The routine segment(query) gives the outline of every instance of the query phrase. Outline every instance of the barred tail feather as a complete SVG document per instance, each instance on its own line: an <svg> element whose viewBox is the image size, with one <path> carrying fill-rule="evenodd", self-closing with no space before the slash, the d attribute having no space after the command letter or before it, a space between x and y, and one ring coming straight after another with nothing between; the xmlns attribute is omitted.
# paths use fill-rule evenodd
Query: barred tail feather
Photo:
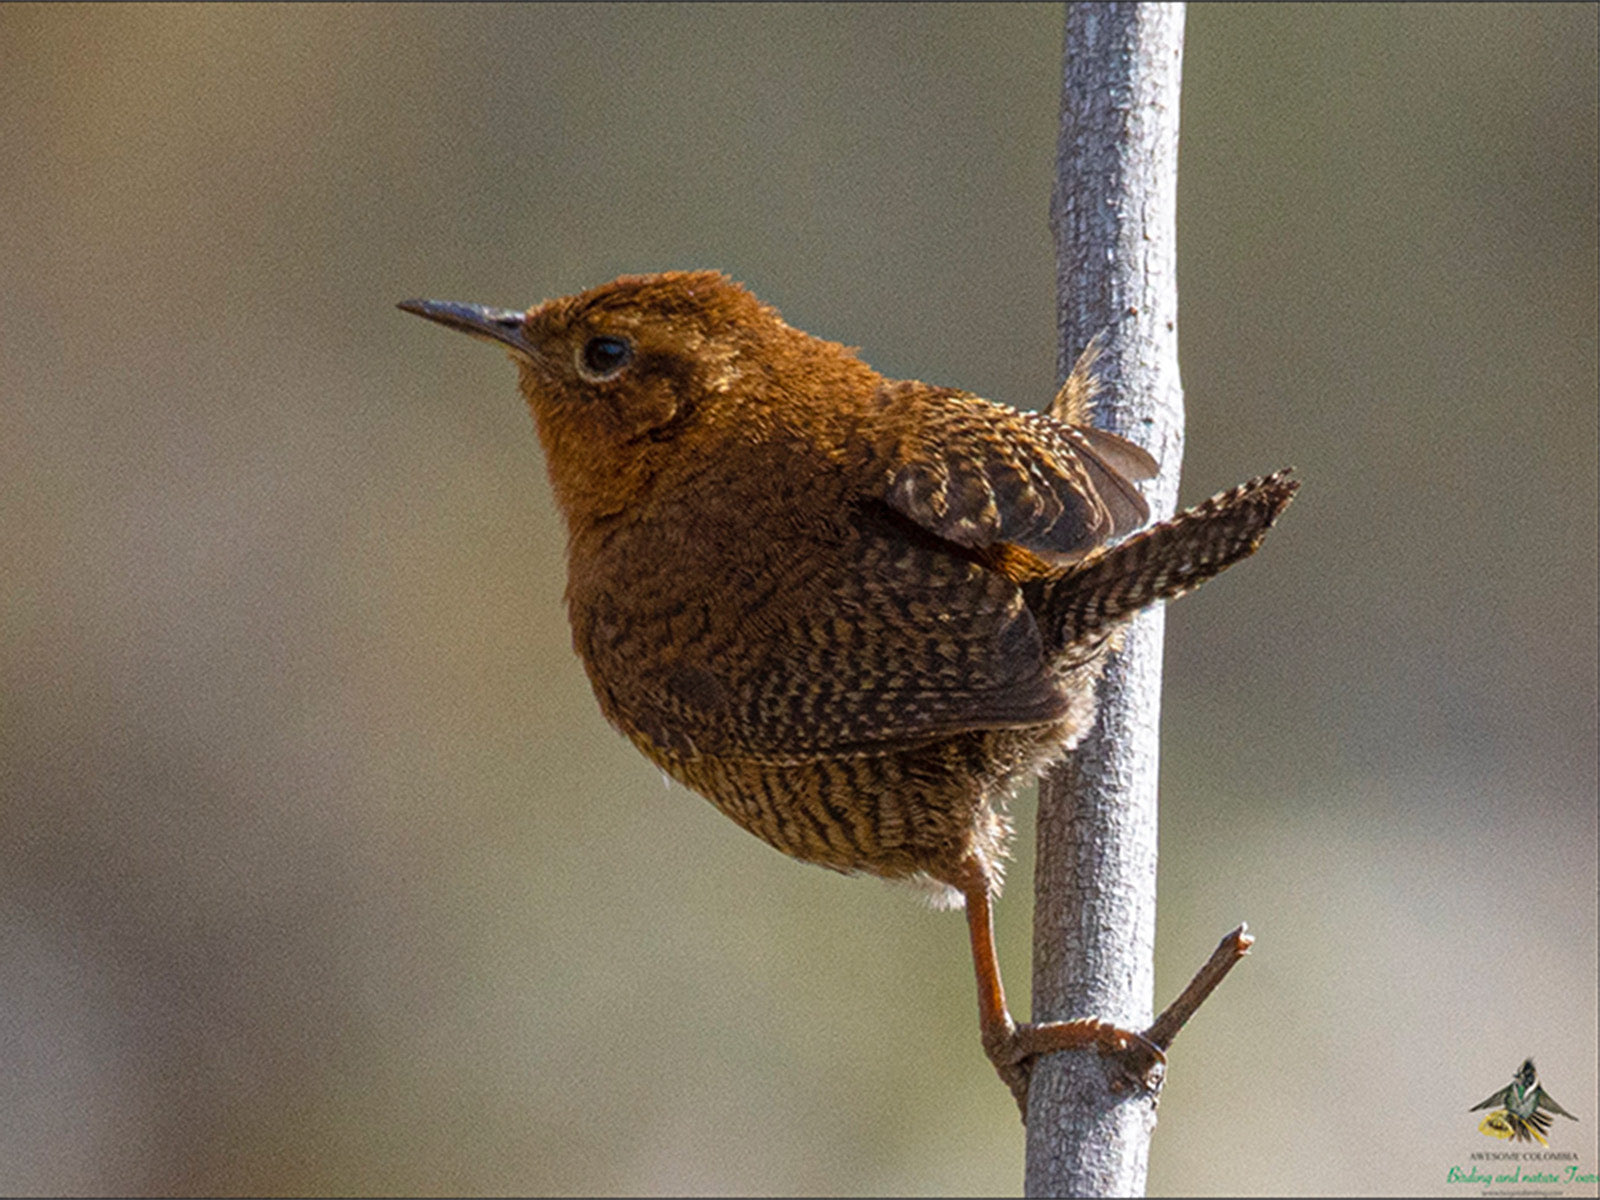
<svg viewBox="0 0 1600 1200"><path fill-rule="evenodd" d="M1175 598L1195 588L1254 552L1300 486L1287 469L1241 484L1105 550L1045 584L1045 595L1035 611L1041 614L1047 643L1061 651L1096 638L1157 601Z"/></svg>

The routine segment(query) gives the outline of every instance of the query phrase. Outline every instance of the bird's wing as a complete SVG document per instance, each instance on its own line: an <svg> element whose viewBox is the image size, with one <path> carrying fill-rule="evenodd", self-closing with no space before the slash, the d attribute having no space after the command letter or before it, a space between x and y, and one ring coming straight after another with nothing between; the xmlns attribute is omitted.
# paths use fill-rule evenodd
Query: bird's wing
<svg viewBox="0 0 1600 1200"><path fill-rule="evenodd" d="M1040 631L1017 585L881 504L852 511L835 558L801 552L754 579L735 582L738 614L682 611L672 617L678 631L666 645L656 640L661 621L608 616L605 600L591 606L592 624L575 630L597 681L613 681L601 699L619 725L639 729L657 747L677 757L721 756L775 762L832 754L883 752L958 732L1044 724L1065 715L1070 701L1046 659Z"/></svg>
<svg viewBox="0 0 1600 1200"><path fill-rule="evenodd" d="M899 512L938 537L971 549L1003 544L1019 547L1052 562L1072 561L1105 542L1135 530L1148 519L1148 506L1133 484L1156 474L1156 463L1143 449L1115 435L1092 427L1067 425L1043 414L1017 412L964 393L912 383L885 384L876 400L897 419L881 421L880 450L888 468L884 500Z"/></svg>
<svg viewBox="0 0 1600 1200"><path fill-rule="evenodd" d="M1498 1091L1482 1102L1473 1106L1467 1111L1475 1111L1487 1108L1504 1106L1509 1103L1512 1087L1508 1086Z"/></svg>
<svg viewBox="0 0 1600 1200"><path fill-rule="evenodd" d="M1556 1114L1565 1116L1576 1121L1578 1119L1557 1104L1542 1087L1537 1087L1536 1092L1536 1108L1540 1108Z"/></svg>
<svg viewBox="0 0 1600 1200"><path fill-rule="evenodd" d="M831 514L828 526L764 524L761 544L735 546L735 533L701 529L705 536L676 555L695 570L653 572L651 589L610 587L602 575L569 586L574 637L607 717L671 758L721 756L771 762L891 750L970 730L1042 725L1066 715L1072 701L1047 657L1039 627L1018 585L968 551L928 532L883 502L841 497L817 508ZM678 584L707 574L723 582L715 591Z"/></svg>
<svg viewBox="0 0 1600 1200"><path fill-rule="evenodd" d="M1073 702L1019 583L1026 570L1047 571L1052 560L1072 561L1144 522L1148 508L1122 470L1146 477L1155 464L1132 443L919 384L885 385L875 402L898 407L865 463L842 462L818 442L759 440L741 446L740 468L756 464L772 490L759 514L736 507L698 509L692 539L679 522L662 525L651 545L610 545L607 562L683 561L686 580L722 579L711 595L699 585L680 588L673 569L652 577L651 590L609 588L603 576L568 580L575 636L610 719L670 757L720 756L774 762L843 753L880 753L967 731L1046 725L1065 716ZM697 479L696 490L713 492L725 486L712 464ZM677 537L682 544L663 556L664 537Z"/></svg>

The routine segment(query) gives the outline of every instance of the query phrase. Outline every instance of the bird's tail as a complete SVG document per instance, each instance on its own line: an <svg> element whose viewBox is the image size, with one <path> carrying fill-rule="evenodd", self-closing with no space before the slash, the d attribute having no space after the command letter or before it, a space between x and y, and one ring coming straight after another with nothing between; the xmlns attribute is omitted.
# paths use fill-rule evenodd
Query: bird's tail
<svg viewBox="0 0 1600 1200"><path fill-rule="evenodd" d="M1082 561L1063 574L1040 583L1044 593L1034 611L1041 614L1046 643L1061 651L1104 637L1109 630L1155 602L1183 595L1254 552L1300 486L1287 469L1243 483Z"/></svg>

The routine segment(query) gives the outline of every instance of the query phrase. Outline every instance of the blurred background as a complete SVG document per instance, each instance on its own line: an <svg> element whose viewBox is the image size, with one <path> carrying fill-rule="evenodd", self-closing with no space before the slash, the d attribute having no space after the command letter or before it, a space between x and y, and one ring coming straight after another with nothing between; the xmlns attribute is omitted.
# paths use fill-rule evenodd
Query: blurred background
<svg viewBox="0 0 1600 1200"><path fill-rule="evenodd" d="M560 529L533 431L505 356L394 311L411 295L523 306L637 270L723 268L808 331L857 346L877 368L1036 408L1053 394L1052 177L1063 17L1059 7L89 7L0 6L0 1169L0 1192L989 1193L1021 1188L1023 1129L980 1050L963 923L901 889L794 865L658 774L602 721L568 641ZM1169 1001L1226 930L1248 919L1260 944L1178 1043L1152 1153L1152 1192L1435 1193L1489 1141L1467 1111L1533 1055L1549 1092L1578 1116L1550 1144L1596 1170L1596 10L1589 4L1456 7L1196 6L1188 16L1180 196L1182 362L1190 416L1183 502L1292 462L1306 486L1261 557L1174 608L1168 619L1157 1003ZM1016 1011L1027 1013L1033 793L1018 797L1019 857L998 916Z"/></svg>

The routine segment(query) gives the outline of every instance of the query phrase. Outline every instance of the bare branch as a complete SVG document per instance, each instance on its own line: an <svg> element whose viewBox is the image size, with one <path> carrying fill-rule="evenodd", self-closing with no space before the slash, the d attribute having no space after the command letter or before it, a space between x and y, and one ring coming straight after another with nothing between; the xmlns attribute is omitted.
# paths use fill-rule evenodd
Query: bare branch
<svg viewBox="0 0 1600 1200"><path fill-rule="evenodd" d="M1057 250L1059 313L1058 376L1063 377L1081 349L1099 332L1107 336L1097 370L1105 386L1095 421L1144 445L1161 462L1161 474L1144 489L1158 521L1174 512L1183 442L1182 394L1177 365L1175 215L1179 92L1184 14L1181 4L1070 4L1067 17L1061 128L1052 221ZM1033 1020L1060 1020L1091 1015L1134 1030L1148 1026L1152 1010L1159 710L1163 613L1157 608L1136 618L1100 686L1100 719L1081 747L1040 789L1034 942ZM1029 1195L1141 1195L1144 1190L1156 1097L1144 1088L1114 1090L1103 1060L1090 1052L1042 1056L1034 1068L1029 1101L1026 1189Z"/></svg>

